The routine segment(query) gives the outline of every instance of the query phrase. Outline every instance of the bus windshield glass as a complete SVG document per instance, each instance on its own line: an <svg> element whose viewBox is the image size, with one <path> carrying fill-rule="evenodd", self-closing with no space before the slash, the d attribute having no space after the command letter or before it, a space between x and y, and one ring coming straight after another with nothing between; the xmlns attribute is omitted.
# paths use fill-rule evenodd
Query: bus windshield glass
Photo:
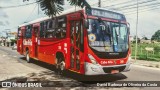
<svg viewBox="0 0 160 90"><path fill-rule="evenodd" d="M89 46L93 49L99 52L125 52L127 51L129 47L128 46L128 33L127 26L126 24L111 22L106 21L99 19L88 19L89 21L89 29L87 30L88 32L88 36Z"/></svg>

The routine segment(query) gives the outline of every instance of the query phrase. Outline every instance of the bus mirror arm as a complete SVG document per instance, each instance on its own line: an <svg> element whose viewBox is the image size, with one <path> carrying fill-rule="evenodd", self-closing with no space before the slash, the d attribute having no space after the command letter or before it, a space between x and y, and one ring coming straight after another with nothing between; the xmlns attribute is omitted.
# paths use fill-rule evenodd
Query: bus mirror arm
<svg viewBox="0 0 160 90"><path fill-rule="evenodd" d="M127 27L128 33L129 35L130 33L130 27Z"/></svg>
<svg viewBox="0 0 160 90"><path fill-rule="evenodd" d="M89 29L89 24L88 19L84 19L83 22L84 20L84 27L87 29Z"/></svg>
<svg viewBox="0 0 160 90"><path fill-rule="evenodd" d="M127 25L128 34L130 34L130 24L128 22Z"/></svg>
<svg viewBox="0 0 160 90"><path fill-rule="evenodd" d="M89 24L88 19L85 19L85 17L83 13L79 12L83 18L84 27L87 29L89 29Z"/></svg>

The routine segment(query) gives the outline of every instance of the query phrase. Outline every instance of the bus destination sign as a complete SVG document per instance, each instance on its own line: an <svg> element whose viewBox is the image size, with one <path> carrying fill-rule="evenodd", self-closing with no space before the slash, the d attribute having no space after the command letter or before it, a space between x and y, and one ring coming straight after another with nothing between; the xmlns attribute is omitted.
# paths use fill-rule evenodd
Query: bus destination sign
<svg viewBox="0 0 160 90"><path fill-rule="evenodd" d="M120 14L119 13L113 12L112 11L108 11L108 10L102 10L102 9L91 8L90 10L86 11L86 12L88 15L98 16L98 17L105 17L106 18L116 19L116 20L125 20L125 18L124 15ZM88 11L90 11L89 13ZM91 11L90 11L91 10Z"/></svg>

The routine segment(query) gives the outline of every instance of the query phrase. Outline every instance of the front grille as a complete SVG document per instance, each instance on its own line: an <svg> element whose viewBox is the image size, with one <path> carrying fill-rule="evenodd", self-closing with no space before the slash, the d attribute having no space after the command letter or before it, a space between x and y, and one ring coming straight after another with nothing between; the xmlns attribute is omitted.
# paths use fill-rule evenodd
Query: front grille
<svg viewBox="0 0 160 90"><path fill-rule="evenodd" d="M119 72L123 71L124 70L126 66L119 66L117 67L104 67L103 70L105 73L111 73L112 70L119 70Z"/></svg>
<svg viewBox="0 0 160 90"><path fill-rule="evenodd" d="M129 49L125 52L117 52L120 54L116 55L112 55L108 54L111 52L101 52L94 50L96 49L91 48L91 49L99 58L104 59L116 59L123 58L127 57Z"/></svg>

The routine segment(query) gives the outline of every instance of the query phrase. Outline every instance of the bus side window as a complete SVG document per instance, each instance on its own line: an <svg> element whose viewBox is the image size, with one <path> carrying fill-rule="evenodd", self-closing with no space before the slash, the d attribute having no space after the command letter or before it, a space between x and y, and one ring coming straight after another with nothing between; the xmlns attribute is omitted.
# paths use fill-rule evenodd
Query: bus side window
<svg viewBox="0 0 160 90"><path fill-rule="evenodd" d="M21 29L19 27L18 29L18 33L17 38L19 39L22 35Z"/></svg>
<svg viewBox="0 0 160 90"><path fill-rule="evenodd" d="M57 39L58 37L59 39L67 37L66 36L66 28L60 28L56 30L56 35L55 33Z"/></svg>
<svg viewBox="0 0 160 90"><path fill-rule="evenodd" d="M71 44L74 44L74 22L70 22L71 24L71 28L70 29L71 31L70 32Z"/></svg>
<svg viewBox="0 0 160 90"><path fill-rule="evenodd" d="M56 30L56 38L60 38L59 39L67 37L66 36L66 28L60 28Z"/></svg>
<svg viewBox="0 0 160 90"><path fill-rule="evenodd" d="M56 31L56 38L61 38L60 33L60 31L62 30L58 29Z"/></svg>
<svg viewBox="0 0 160 90"><path fill-rule="evenodd" d="M84 36L83 31L83 26L82 21L78 21L80 22L76 22L76 45L79 49L80 47L80 49L83 53L84 49L83 51L84 47L83 43L84 44L83 38L84 40L83 36L84 38L83 34Z"/></svg>
<svg viewBox="0 0 160 90"><path fill-rule="evenodd" d="M53 20L50 20L48 24L48 29L52 29L53 27L51 26L53 26L52 22L53 24Z"/></svg>
<svg viewBox="0 0 160 90"><path fill-rule="evenodd" d="M65 38L66 36L66 22L65 17L62 17L58 18L57 22L58 20L58 26L57 24L58 28L56 31L56 38Z"/></svg>
<svg viewBox="0 0 160 90"><path fill-rule="evenodd" d="M25 37L26 38L31 38L32 34L32 27L33 26L30 25L26 26Z"/></svg>
<svg viewBox="0 0 160 90"><path fill-rule="evenodd" d="M44 38L44 22L41 22L40 25L40 38Z"/></svg>
<svg viewBox="0 0 160 90"><path fill-rule="evenodd" d="M80 26L80 22L76 22L76 45L79 49L80 47L80 36L81 38L80 34L81 36L80 29L81 31Z"/></svg>
<svg viewBox="0 0 160 90"><path fill-rule="evenodd" d="M54 23L55 25L55 20L49 20L47 24L46 34L46 38L55 38L55 28L56 30Z"/></svg>
<svg viewBox="0 0 160 90"><path fill-rule="evenodd" d="M48 21L45 21L44 24L44 38L47 38L47 33L46 35L47 31Z"/></svg>

